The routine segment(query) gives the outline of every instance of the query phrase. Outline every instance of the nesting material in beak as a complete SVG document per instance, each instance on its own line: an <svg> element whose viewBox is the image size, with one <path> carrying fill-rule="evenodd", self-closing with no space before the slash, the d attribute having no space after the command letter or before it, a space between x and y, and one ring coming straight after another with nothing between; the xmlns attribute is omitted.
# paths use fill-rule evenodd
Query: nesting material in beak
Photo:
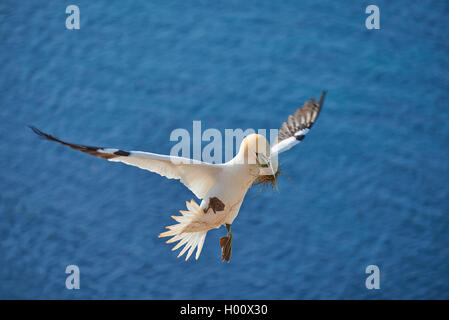
<svg viewBox="0 0 449 320"><path fill-rule="evenodd" d="M265 173L266 174L259 174L256 180L254 181L253 186L257 185L261 185L262 189L265 185L269 185L274 189L279 192L278 188L277 187L277 178L280 173L279 168L278 166L276 172L274 170L272 165L270 161L267 157L260 153L256 153L256 156L257 162L262 171L268 172L267 171L268 168L269 170L269 174Z"/></svg>
<svg viewBox="0 0 449 320"><path fill-rule="evenodd" d="M277 181L278 177L281 172L280 171L278 167L278 170L272 175L259 175L253 183L253 186L260 185L261 185L262 190L264 186L270 186L274 189L279 192L277 185Z"/></svg>

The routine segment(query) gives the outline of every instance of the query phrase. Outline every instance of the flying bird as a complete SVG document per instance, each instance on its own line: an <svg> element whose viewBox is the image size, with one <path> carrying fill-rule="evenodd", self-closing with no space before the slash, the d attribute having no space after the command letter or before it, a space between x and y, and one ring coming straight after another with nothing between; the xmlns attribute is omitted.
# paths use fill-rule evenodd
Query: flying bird
<svg viewBox="0 0 449 320"><path fill-rule="evenodd" d="M179 242L172 248L175 250L183 247L178 256L179 258L187 252L185 260L188 260L196 249L195 259L199 258L208 231L214 228L218 228L224 225L227 230L227 236L221 238L222 260L230 261L232 249L232 239L231 226L238 214L242 203L247 192L254 184L269 182L275 185L279 171L277 159L278 154L288 150L303 140L318 117L327 91L323 91L317 104L314 97L307 101L283 123L279 130L277 138L272 147L263 135L251 134L245 137L242 141L237 154L232 160L222 164L211 164L186 158L139 151L126 151L119 149L96 147L69 143L41 131L33 126L29 126L36 134L48 140L53 141L88 154L114 162L120 162L153 172L170 179L177 179L187 187L202 202L198 205L194 200L186 201L187 210L180 210L181 216L171 216L178 223L167 227L168 231L161 233L158 237L172 237L165 242L170 243Z"/></svg>

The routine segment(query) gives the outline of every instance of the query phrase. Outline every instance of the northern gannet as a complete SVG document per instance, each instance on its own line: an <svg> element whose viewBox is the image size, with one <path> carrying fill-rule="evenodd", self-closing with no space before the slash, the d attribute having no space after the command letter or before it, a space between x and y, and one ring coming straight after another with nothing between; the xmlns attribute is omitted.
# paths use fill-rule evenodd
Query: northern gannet
<svg viewBox="0 0 449 320"><path fill-rule="evenodd" d="M271 147L266 138L259 134L250 134L243 139L237 154L233 159L223 164L212 164L180 157L137 151L125 151L118 149L95 147L65 142L32 126L29 127L38 135L49 140L57 142L74 149L114 162L120 162L153 172L170 179L177 179L193 192L196 197L202 200L199 206L193 199L186 203L187 210L180 210L181 216L171 216L179 223L167 227L168 231L161 233L158 237L171 237L166 243L179 242L172 248L175 250L183 246L178 258L187 252L186 259L187 261L197 247L195 258L199 258L208 231L223 225L227 228L228 235L220 239L223 260L230 261L232 246L232 239L231 226L238 214L240 207L249 188L263 175L272 174L275 178L278 171L277 160L277 155L291 148L302 141L316 120L323 104L326 92L324 90L318 103L312 98L301 107L283 123L278 133L278 137Z"/></svg>

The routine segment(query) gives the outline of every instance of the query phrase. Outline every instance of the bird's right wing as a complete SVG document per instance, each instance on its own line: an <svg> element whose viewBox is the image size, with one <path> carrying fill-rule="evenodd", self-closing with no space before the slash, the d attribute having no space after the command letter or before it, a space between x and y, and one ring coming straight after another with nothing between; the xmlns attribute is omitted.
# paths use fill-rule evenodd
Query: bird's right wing
<svg viewBox="0 0 449 320"><path fill-rule="evenodd" d="M272 145L271 152L272 156L288 150L302 141L316 120L321 110L326 93L326 91L323 91L318 103L315 103L315 98L311 98L308 102L307 100L302 107L296 110L294 114L289 116L286 122L284 122L279 130L277 141Z"/></svg>
<svg viewBox="0 0 449 320"><path fill-rule="evenodd" d="M94 156L116 162L120 162L153 172L170 179L177 179L193 192L197 198L202 199L218 180L221 172L221 166L202 162L184 158L139 151L125 151L118 149L95 147L65 142L59 139L41 131L33 126L29 127L38 135L48 140L57 142L61 144Z"/></svg>

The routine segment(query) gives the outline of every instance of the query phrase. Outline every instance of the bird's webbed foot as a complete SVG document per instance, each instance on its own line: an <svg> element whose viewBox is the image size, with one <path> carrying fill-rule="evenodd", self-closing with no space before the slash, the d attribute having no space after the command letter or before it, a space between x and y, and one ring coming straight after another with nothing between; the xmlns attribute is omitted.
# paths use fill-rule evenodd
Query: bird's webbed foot
<svg viewBox="0 0 449 320"><path fill-rule="evenodd" d="M220 238L220 246L222 250L222 260L225 261L230 262L231 255L232 251L232 239L231 226L230 224L226 224L227 232L228 230L228 235L224 237Z"/></svg>
<svg viewBox="0 0 449 320"><path fill-rule="evenodd" d="M219 198L215 197L211 197L210 199L209 197L209 202L208 206L204 211L206 214L210 208L211 209L212 209L215 214L218 211L224 211L225 205Z"/></svg>

